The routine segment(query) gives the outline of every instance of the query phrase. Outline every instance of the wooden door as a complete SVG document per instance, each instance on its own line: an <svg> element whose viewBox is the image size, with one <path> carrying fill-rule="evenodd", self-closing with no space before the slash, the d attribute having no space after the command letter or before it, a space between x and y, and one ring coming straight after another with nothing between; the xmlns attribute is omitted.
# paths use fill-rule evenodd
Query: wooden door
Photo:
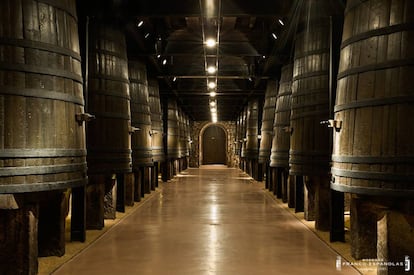
<svg viewBox="0 0 414 275"><path fill-rule="evenodd" d="M226 137L225 133L223 129L217 126L210 126L204 131L203 138L203 145L202 149L203 155L203 164L226 164Z"/></svg>

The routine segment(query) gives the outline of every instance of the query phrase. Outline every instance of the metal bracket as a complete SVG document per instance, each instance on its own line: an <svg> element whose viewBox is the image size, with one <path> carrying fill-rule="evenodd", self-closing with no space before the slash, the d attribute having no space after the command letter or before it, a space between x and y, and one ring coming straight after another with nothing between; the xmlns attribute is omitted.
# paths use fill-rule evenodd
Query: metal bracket
<svg viewBox="0 0 414 275"><path fill-rule="evenodd" d="M92 115L88 113L77 113L79 114L75 114L75 118L79 125L82 125L84 121L85 122L88 122L96 118L95 115Z"/></svg>
<svg viewBox="0 0 414 275"><path fill-rule="evenodd" d="M321 121L320 124L325 124L330 128L334 128L338 133L341 129L342 127L342 121L338 120L331 119L326 121Z"/></svg>

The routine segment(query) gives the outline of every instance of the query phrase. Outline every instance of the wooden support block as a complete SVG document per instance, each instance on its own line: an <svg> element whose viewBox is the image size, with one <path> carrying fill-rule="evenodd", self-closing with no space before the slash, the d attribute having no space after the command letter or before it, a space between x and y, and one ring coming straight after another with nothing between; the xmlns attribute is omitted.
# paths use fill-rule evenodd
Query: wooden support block
<svg viewBox="0 0 414 275"><path fill-rule="evenodd" d="M312 180L309 179L309 177L305 177L304 188L304 216L305 220L310 221L314 221L315 219L315 199L316 187Z"/></svg>
<svg viewBox="0 0 414 275"><path fill-rule="evenodd" d="M38 204L28 204L22 203L19 209L15 209L11 210L7 209L0 209L0 274L27 274L32 275L37 274L38 270Z"/></svg>
<svg viewBox="0 0 414 275"><path fill-rule="evenodd" d="M104 226L104 206L105 184L105 176L101 175L89 175L89 183L86 189L86 229L102 229Z"/></svg>
<svg viewBox="0 0 414 275"><path fill-rule="evenodd" d="M116 217L117 198L116 193L117 195L117 180L115 174L114 177L111 179L112 183L111 185L107 185L106 189L111 186L111 188L110 189L105 191L104 202L104 219L115 219Z"/></svg>
<svg viewBox="0 0 414 275"><path fill-rule="evenodd" d="M134 204L134 198L135 182L135 178L133 173L129 173L125 174L125 205L128 206L133 206Z"/></svg>
<svg viewBox="0 0 414 275"><path fill-rule="evenodd" d="M381 261L392 264L378 267L378 275L386 275L411 274L414 270L412 265L414 252L414 215L405 215L400 212L390 210L385 212L382 217L378 222L377 227L378 240L377 241L377 258Z"/></svg>
<svg viewBox="0 0 414 275"><path fill-rule="evenodd" d="M377 254L377 215L374 207L372 203L368 200L364 198L360 198L354 195L351 200L351 252L352 256L356 259L371 259L376 258Z"/></svg>

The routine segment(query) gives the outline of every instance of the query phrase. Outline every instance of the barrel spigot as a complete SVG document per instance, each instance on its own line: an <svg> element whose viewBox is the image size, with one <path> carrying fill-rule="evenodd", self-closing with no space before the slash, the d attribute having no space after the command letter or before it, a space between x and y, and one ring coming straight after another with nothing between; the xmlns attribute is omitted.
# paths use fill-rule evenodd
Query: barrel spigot
<svg viewBox="0 0 414 275"><path fill-rule="evenodd" d="M286 126L281 129L284 131L284 132L292 134L293 132L293 128L290 127L290 126Z"/></svg>
<svg viewBox="0 0 414 275"><path fill-rule="evenodd" d="M342 126L342 121L338 120L330 119L328 120L319 122L321 123L319 124L326 125L330 128L334 128L338 133L341 130Z"/></svg>
<svg viewBox="0 0 414 275"><path fill-rule="evenodd" d="M139 127L129 126L129 133L132 134L136 132L136 131L140 131L141 129Z"/></svg>
<svg viewBox="0 0 414 275"><path fill-rule="evenodd" d="M75 118L79 125L82 125L84 121L85 122L88 122L96 118L95 115L94 115L87 113L79 113L75 115Z"/></svg>

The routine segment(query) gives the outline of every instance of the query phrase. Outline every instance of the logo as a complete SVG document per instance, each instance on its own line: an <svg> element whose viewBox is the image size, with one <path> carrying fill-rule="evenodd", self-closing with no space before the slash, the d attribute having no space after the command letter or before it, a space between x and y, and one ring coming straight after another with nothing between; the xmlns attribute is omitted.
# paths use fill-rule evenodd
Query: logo
<svg viewBox="0 0 414 275"><path fill-rule="evenodd" d="M410 257L406 255L405 258L404 265L404 269L406 272L411 271L411 261Z"/></svg>
<svg viewBox="0 0 414 275"><path fill-rule="evenodd" d="M341 256L337 256L336 263L336 269L337 271L341 271L342 269L342 260Z"/></svg>

